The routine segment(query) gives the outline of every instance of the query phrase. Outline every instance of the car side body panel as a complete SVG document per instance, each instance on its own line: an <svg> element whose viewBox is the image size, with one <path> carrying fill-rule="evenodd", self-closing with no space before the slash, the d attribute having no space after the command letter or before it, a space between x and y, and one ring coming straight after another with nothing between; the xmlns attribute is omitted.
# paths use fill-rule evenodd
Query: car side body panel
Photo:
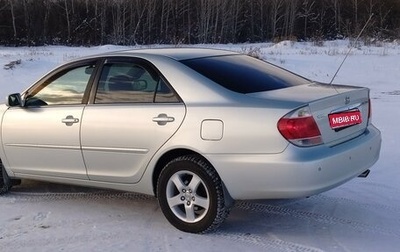
<svg viewBox="0 0 400 252"><path fill-rule="evenodd" d="M364 172L378 160L381 144L380 132L371 123L368 117L368 89L348 88L341 93L332 86L317 87L310 83L303 86L250 94L237 93L224 88L178 61L182 59L220 54L227 55L236 53L185 49L177 53L178 49L118 52L96 56L98 60L109 57L133 58L144 60L155 67L158 74L172 86L182 102L174 104L147 104L99 105L91 103L96 84L92 81L91 93L86 95L86 103L78 107L80 115L71 115L80 120L72 138L67 133L56 137L67 142L54 140L49 136L45 136L42 143L36 140L39 134L45 135L46 129L38 127L51 120L35 121L32 132L20 133L25 125L7 113L16 110L22 110L21 118L29 117L29 108L2 108L1 148L0 155L10 177L27 178L87 186L101 187L154 195L154 174L159 172L157 164L165 154L178 149L203 156L216 170L230 195L234 199L291 198L309 196L335 187ZM324 137L331 143L310 147L298 147L288 142L279 132L277 125L279 119L294 110L304 106L310 107L323 131ZM360 109L364 119L363 124L337 132L329 128L326 115L346 103L345 92L351 92L351 99L360 104ZM55 155L58 149L80 156L81 162L73 175L63 174L63 167L60 172L48 172L46 167L57 167L60 161L66 163L68 158ZM29 160L18 160L20 152L12 152L22 147L34 147L35 151L25 156L33 159L37 153L41 155L43 168L27 169ZM161 126L154 118L174 118ZM56 120L61 126L64 117L67 113ZM341 135L340 141L334 141L337 135ZM328 110L330 101L335 107ZM44 159L46 152L51 154Z"/></svg>
<svg viewBox="0 0 400 252"><path fill-rule="evenodd" d="M185 116L185 107L182 102L177 104L144 104L94 105L88 105L85 109L81 132L81 136L82 151L86 166L89 179L95 181L123 183L133 184L139 181L149 161L163 144L178 130ZM165 115L172 119L170 122L162 123L155 121L159 115Z"/></svg>
<svg viewBox="0 0 400 252"><path fill-rule="evenodd" d="M51 106L25 109L26 108L11 108L4 113L2 123L2 142L8 166L12 168L13 172L40 175L83 179L87 179L87 174L85 165L82 159L80 143L80 125L82 117L83 105L67 106L63 108L56 108ZM75 118L76 122L68 125L62 121L68 117ZM29 122L29 130L27 130L27 122ZM46 123L45 130L42 123Z"/></svg>
<svg viewBox="0 0 400 252"><path fill-rule="evenodd" d="M336 187L361 174L378 161L381 143L380 133L372 124L363 134L349 141L333 147L319 146L308 148L303 148L290 145L283 153L268 155L264 154L222 155L214 154L205 156L211 163L217 167L220 175L232 198L237 200L254 199L272 199L305 197L314 195Z"/></svg>

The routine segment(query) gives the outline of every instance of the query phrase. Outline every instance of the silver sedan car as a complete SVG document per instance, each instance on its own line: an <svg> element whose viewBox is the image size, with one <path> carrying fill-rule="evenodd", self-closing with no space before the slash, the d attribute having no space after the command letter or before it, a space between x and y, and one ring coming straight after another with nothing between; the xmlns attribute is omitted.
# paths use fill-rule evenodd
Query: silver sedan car
<svg viewBox="0 0 400 252"><path fill-rule="evenodd" d="M235 200L290 198L311 196L333 188L355 177L368 175L369 169L378 159L381 145L381 134L371 123L371 103L369 97L369 89L360 87L332 85L317 83L250 56L224 50L184 48L121 51L87 57L65 64L49 73L21 94L12 94L7 97L6 104L0 106L1 124L0 153L1 163L0 192L5 193L21 179L31 179L93 187L107 188L153 195L157 197L162 211L170 223L179 229L187 232L200 233L216 229L226 218Z"/></svg>

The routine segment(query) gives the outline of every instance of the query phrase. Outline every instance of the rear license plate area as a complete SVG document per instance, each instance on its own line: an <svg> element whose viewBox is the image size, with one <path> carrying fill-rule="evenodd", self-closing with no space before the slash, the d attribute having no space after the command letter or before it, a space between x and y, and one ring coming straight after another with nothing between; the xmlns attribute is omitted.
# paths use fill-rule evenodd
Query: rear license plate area
<svg viewBox="0 0 400 252"><path fill-rule="evenodd" d="M343 112L330 114L328 115L329 119L329 123L331 128L336 130L348 127L362 123L362 119L361 114L359 110L354 110L350 111L345 111Z"/></svg>

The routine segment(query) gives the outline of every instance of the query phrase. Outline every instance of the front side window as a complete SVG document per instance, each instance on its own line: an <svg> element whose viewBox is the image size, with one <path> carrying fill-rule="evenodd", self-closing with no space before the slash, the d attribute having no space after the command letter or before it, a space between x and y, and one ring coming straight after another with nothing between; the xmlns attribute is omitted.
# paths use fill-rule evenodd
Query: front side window
<svg viewBox="0 0 400 252"><path fill-rule="evenodd" d="M91 76L92 70L94 69L94 65L92 64L69 69L56 74L47 80L38 87L28 94L26 98L26 106L60 105L66 105L81 104L88 83Z"/></svg>
<svg viewBox="0 0 400 252"><path fill-rule="evenodd" d="M172 91L158 75L148 70L142 66L132 62L118 62L114 63L107 63L103 66L95 98L95 104L122 103L142 103L165 102L174 102L178 101L175 95Z"/></svg>

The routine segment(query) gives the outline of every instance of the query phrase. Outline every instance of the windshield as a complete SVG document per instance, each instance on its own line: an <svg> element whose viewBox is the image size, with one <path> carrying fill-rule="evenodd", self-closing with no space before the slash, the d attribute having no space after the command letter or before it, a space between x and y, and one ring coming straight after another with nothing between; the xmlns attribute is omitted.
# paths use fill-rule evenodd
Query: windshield
<svg viewBox="0 0 400 252"><path fill-rule="evenodd" d="M182 63L220 85L232 91L240 93L253 93L273 90L310 83L310 81L300 76L261 60L245 55L227 55L221 56L199 58L181 61Z"/></svg>

